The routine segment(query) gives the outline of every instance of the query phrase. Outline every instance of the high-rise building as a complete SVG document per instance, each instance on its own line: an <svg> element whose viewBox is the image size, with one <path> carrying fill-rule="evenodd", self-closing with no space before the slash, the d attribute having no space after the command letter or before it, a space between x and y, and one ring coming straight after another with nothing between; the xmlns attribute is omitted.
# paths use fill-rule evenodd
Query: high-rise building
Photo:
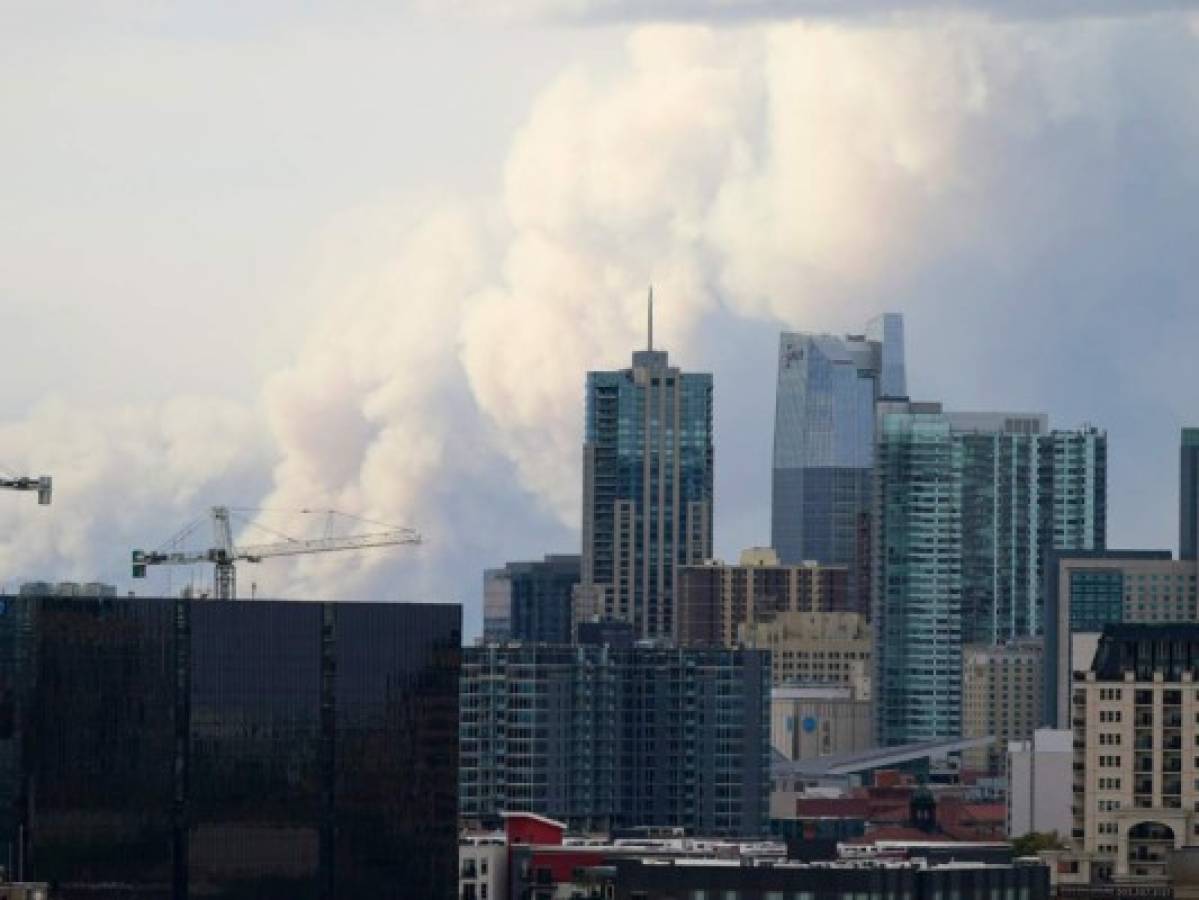
<svg viewBox="0 0 1199 900"><path fill-rule="evenodd" d="M1056 551L1050 555L1046 566L1045 691L1042 723L1054 728L1069 728L1069 690L1074 671L1087 669L1091 659L1075 659L1074 645L1081 634L1102 632L1106 625L1121 623L1185 623L1199 621L1199 563L1193 560L1174 560L1168 550L1111 550L1097 551Z"/></svg>
<svg viewBox="0 0 1199 900"><path fill-rule="evenodd" d="M484 639L488 641L535 641L553 643L569 643L572 639L573 592L580 579L580 557L576 555L547 555L542 561L511 562L501 569L487 569L484 578Z"/></svg>
<svg viewBox="0 0 1199 900"><path fill-rule="evenodd" d="M853 612L849 602L847 567L815 564L782 565L773 549L753 548L742 552L739 563L735 565L714 561L680 568L677 602L678 642L687 645L733 646L737 643L739 626L782 612Z"/></svg>
<svg viewBox="0 0 1199 900"><path fill-rule="evenodd" d="M0 855L19 877L71 885L70 897L98 896L307 898L420 896L448 900L455 895L458 682L461 629L460 606L398 603L222 602L187 600L25 596L0 601Z"/></svg>
<svg viewBox="0 0 1199 900"><path fill-rule="evenodd" d="M1074 755L1072 859L1063 861L1061 884L1077 881L1093 884L1120 881L1125 889L1141 884L1164 884L1170 851L1199 848L1199 830L1194 823L1195 810L1199 808L1199 768L1194 757L1199 741L1199 623L1180 625L1119 624L1106 626L1092 665L1073 680L1071 704Z"/></svg>
<svg viewBox="0 0 1199 900"><path fill-rule="evenodd" d="M469 822L489 822L504 812L532 812L558 819L579 830L646 827L683 827L696 834L754 836L767 829L769 789L770 673L768 653L753 650L681 649L646 645L623 648L595 645L507 644L467 648L464 652L461 698L460 815Z"/></svg>
<svg viewBox="0 0 1199 900"><path fill-rule="evenodd" d="M1182 432L1180 468L1180 541L1179 558L1185 560L1199 560L1199 428L1184 428Z"/></svg>
<svg viewBox="0 0 1199 900"><path fill-rule="evenodd" d="M866 751L874 747L872 709L868 694L864 695L853 685L812 684L775 687L772 693L771 739L773 748L789 760L797 761Z"/></svg>
<svg viewBox="0 0 1199 900"><path fill-rule="evenodd" d="M1043 661L1043 644L1040 638L1012 639L1004 644L976 644L963 647L963 719L962 734L964 738L993 737L995 741L987 747L969 750L964 753L964 763L969 767L998 775L1004 772L1006 751L1010 741L1029 740L1041 720Z"/></svg>
<svg viewBox="0 0 1199 900"><path fill-rule="evenodd" d="M634 352L630 369L592 372L587 375L585 417L582 580L579 591L578 615L633 622L641 637L673 639L676 635L675 601L679 566L699 563L712 555L713 460L712 416L713 410L712 375L705 373L685 373L669 364L667 352L652 348L652 304L649 349Z"/></svg>
<svg viewBox="0 0 1199 900"><path fill-rule="evenodd" d="M871 491L876 402L881 398L906 397L903 321L899 314L886 314L870 321L864 334L836 335L785 331L780 338L774 434L772 504L772 544L785 564L809 561L841 565L849 568L851 596L868 598Z"/></svg>
<svg viewBox="0 0 1199 900"><path fill-rule="evenodd" d="M966 643L993 643L1042 633L1044 556L1055 548L1103 548L1106 529L1106 436L1094 429L1049 432L1045 416L996 413L944 413L939 404L905 402L881 403L875 476L874 565L875 692L880 742L892 745L961 735L961 649Z"/></svg>

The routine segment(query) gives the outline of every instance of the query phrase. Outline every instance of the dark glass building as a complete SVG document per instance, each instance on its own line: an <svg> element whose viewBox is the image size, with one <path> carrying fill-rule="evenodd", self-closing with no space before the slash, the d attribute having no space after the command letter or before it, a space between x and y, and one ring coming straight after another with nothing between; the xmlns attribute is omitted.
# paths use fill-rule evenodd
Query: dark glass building
<svg viewBox="0 0 1199 900"><path fill-rule="evenodd" d="M1199 560L1199 428L1183 428L1181 437L1180 476L1180 545L1179 558L1185 560Z"/></svg>
<svg viewBox="0 0 1199 900"><path fill-rule="evenodd" d="M464 820L486 824L505 812L531 812L561 820L573 828L588 831L651 827L679 827L699 835L758 836L767 831L770 776L769 711L771 672L769 651L649 646L510 644L471 647L464 650L461 704L460 810Z"/></svg>
<svg viewBox="0 0 1199 900"><path fill-rule="evenodd" d="M572 614L573 590L580 580L581 559L579 555L552 554L539 561L509 562L503 568L487 570L484 577L484 638L490 641L508 640L555 643L569 643L572 638Z"/></svg>
<svg viewBox="0 0 1199 900"><path fill-rule="evenodd" d="M237 603L175 599L92 599L24 596L0 599L0 855L20 877L57 884L63 897L216 898L451 898L456 886L457 693L461 607L448 605L275 602Z"/></svg>

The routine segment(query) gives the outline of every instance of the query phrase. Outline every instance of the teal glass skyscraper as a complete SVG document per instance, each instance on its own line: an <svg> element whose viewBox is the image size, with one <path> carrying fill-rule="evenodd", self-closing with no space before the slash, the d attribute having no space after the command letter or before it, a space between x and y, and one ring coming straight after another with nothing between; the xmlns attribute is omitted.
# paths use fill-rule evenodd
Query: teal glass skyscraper
<svg viewBox="0 0 1199 900"><path fill-rule="evenodd" d="M1180 537L1179 558L1185 560L1199 560L1199 428L1184 428L1182 431L1180 469Z"/></svg>
<svg viewBox="0 0 1199 900"><path fill-rule="evenodd" d="M783 563L796 564L807 561L848 566L850 573L850 595L865 613L868 597L870 515L876 402L881 398L904 398L906 394L902 316L888 313L869 322L865 333L842 336L785 331L780 338L772 478L772 545Z"/></svg>
<svg viewBox="0 0 1199 900"><path fill-rule="evenodd" d="M678 566L702 563L712 553L713 456L713 380L709 373L684 373L669 364L667 352L652 349L652 297L648 349L634 353L630 369L590 372L586 381L582 578L576 597L577 617L629 621L640 638L676 638L675 598Z"/></svg>
<svg viewBox="0 0 1199 900"><path fill-rule="evenodd" d="M962 644L1001 642L1043 633L1043 578L1046 555L1053 549L1102 550L1106 539L1106 436L1095 429L1049 431L1046 416L997 413L944 413L939 404L901 402L880 404L875 479L873 575L877 717L877 732L881 743L898 744L960 735Z"/></svg>

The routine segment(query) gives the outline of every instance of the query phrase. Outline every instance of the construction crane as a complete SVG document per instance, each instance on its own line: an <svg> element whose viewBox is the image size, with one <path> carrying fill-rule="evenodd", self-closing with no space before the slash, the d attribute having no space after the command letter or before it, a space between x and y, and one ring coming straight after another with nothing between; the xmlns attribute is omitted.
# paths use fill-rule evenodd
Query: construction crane
<svg viewBox="0 0 1199 900"><path fill-rule="evenodd" d="M216 599L236 600L236 561L255 563L270 558L388 546L421 544L422 538L415 530L391 526L380 531L339 537L327 536L310 540L296 539L280 534L285 540L275 543L255 545L235 545L232 532L231 507L217 506L212 508L210 517L213 530L213 546L206 550L193 552L168 550L147 551L132 550L132 577L145 578L148 566L165 565L191 565L208 562L214 565L214 595ZM197 522L185 529L170 542L175 545L195 529ZM324 513L329 516L338 515L334 510L305 510L299 513Z"/></svg>
<svg viewBox="0 0 1199 900"><path fill-rule="evenodd" d="M0 489L10 489L20 491L36 491L38 495L38 505L50 505L52 495L52 478L48 476L20 477L13 478L0 475Z"/></svg>

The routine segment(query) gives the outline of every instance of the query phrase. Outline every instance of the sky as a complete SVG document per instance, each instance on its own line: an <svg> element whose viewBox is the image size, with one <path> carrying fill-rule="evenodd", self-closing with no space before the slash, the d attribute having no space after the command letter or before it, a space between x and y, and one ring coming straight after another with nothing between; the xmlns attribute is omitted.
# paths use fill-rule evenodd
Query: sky
<svg viewBox="0 0 1199 900"><path fill-rule="evenodd" d="M910 392L953 408L1046 411L1058 428L1094 423L1110 435L1109 545L1176 548L1178 428L1199 423L1199 252L1199 18L1182 3L756 0L466 0L322 4L141 2L16 2L0 32L0 351L0 472L55 476L55 503L46 509L19 495L0 497L0 589L33 579L103 581L158 594L211 577L204 569L158 570L136 586L127 578L130 549L160 547L216 503L248 508L246 540L269 540L268 528L304 538L322 526L290 511L327 508L420 530L422 546L266 562L240 571L261 596L463 602L468 636L480 629L483 568L579 548L583 380L588 369L624 367L644 339L645 287L655 285L656 339L684 369L715 373L717 553L725 558L767 541L776 348L780 329L853 331L882 310L905 314Z"/></svg>

